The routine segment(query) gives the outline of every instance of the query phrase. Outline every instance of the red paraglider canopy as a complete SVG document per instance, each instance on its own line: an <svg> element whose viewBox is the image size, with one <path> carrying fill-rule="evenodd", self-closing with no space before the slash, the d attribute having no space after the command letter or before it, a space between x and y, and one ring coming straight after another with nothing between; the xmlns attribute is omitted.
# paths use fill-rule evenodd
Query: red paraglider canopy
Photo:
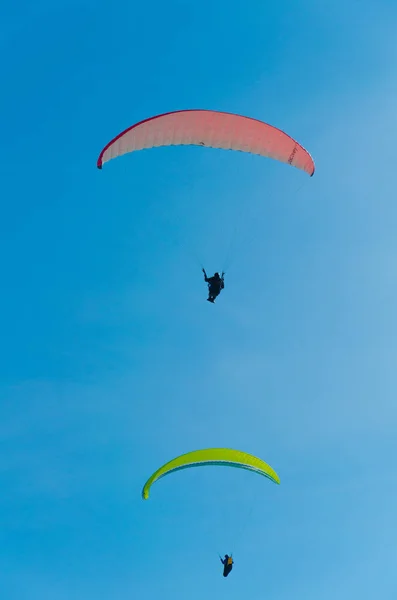
<svg viewBox="0 0 397 600"><path fill-rule="evenodd" d="M135 124L119 134L107 144L100 154L96 165L100 170L104 163L112 159L127 153L155 147L177 145L195 145L250 153L274 159L302 170L312 176L316 170L312 157L297 141L279 129L263 122L249 117L216 111L191 109L171 112L151 117Z"/></svg>

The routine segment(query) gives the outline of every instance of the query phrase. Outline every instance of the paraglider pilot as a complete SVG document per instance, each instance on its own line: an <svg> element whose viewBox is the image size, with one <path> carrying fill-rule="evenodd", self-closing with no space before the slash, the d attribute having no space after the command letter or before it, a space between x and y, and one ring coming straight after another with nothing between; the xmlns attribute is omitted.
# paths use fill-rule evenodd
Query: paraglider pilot
<svg viewBox="0 0 397 600"><path fill-rule="evenodd" d="M223 577L227 577L231 571L233 567L233 561L232 557L226 554L223 560L220 556L221 561L224 566L223 573Z"/></svg>
<svg viewBox="0 0 397 600"><path fill-rule="evenodd" d="M223 288L224 290L224 273L223 271L221 277L217 271L212 277L208 278L204 267L202 270L204 274L204 280L208 285L208 296L207 301L214 303L216 298L220 293Z"/></svg>

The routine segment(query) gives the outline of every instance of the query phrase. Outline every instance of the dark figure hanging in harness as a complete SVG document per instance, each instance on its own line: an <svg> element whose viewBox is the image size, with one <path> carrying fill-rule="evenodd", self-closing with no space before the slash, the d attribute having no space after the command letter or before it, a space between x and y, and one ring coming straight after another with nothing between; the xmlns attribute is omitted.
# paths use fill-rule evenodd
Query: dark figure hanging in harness
<svg viewBox="0 0 397 600"><path fill-rule="evenodd" d="M204 274L204 279L207 284L208 282L208 296L207 300L212 303L214 303L216 298L220 293L223 288L224 290L224 273L223 271L221 277L217 271L213 277L208 278L204 267L202 270Z"/></svg>
<svg viewBox="0 0 397 600"><path fill-rule="evenodd" d="M223 577L227 577L231 571L233 567L233 561L232 557L226 554L223 560L220 556L221 561L224 566L223 573Z"/></svg>

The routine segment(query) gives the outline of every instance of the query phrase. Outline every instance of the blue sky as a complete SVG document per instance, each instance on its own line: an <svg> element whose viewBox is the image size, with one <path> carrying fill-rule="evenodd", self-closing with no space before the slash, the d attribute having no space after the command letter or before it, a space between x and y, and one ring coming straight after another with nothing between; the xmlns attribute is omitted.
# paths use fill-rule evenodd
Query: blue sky
<svg viewBox="0 0 397 600"><path fill-rule="evenodd" d="M390 598L396 597L397 456L397 260L395 173L397 117L397 6L395 2L259 2L93 2L89 0L27 3L16 1L0 8L0 40L3 62L0 104L2 117L0 246L2 271L0 373L0 587L2 600L172 599L331 600ZM193 148L159 149L126 157L96 170L96 159L103 145L122 129L155 113L194 107L237 112L265 120L287 131L312 152L317 169L313 179L284 165L243 154ZM257 454L278 470L281 486L234 469L193 469L160 481L145 504L139 495L144 481L163 462L189 450L209 446L230 446ZM207 302L199 261L210 271L222 268L231 240L236 241L225 290L214 307ZM217 555L232 549L236 563L232 575L224 581Z"/></svg>

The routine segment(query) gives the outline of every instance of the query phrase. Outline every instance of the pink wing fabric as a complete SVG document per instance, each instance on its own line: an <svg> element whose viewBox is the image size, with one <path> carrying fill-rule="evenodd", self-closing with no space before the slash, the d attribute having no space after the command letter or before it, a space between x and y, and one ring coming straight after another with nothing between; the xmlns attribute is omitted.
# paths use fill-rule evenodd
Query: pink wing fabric
<svg viewBox="0 0 397 600"><path fill-rule="evenodd" d="M158 115L142 121L125 130L108 143L100 154L96 165L100 170L105 162L130 152L156 147L175 145L195 145L250 153L274 159L288 164L304 171L312 176L316 170L312 157L298 142L282 131L261 121L247 117L229 113L206 110L182 110Z"/></svg>

